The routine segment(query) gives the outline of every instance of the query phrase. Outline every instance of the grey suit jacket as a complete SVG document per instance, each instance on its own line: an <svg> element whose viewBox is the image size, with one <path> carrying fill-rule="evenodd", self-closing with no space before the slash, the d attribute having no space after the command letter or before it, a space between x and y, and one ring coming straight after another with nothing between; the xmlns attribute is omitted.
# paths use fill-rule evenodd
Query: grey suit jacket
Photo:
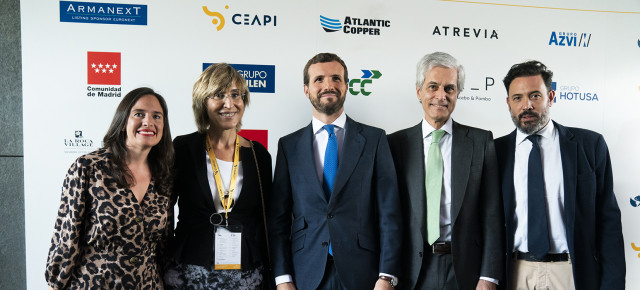
<svg viewBox="0 0 640 290"><path fill-rule="evenodd" d="M453 121L451 183L452 198L451 202L453 267L459 289L475 289L480 276L502 280L502 269L504 265L504 219L499 184L498 166L491 132L459 124ZM409 227L404 230L402 260L403 268L400 279L401 289L415 289L423 259L429 249L426 239L426 199L424 153L421 123L413 127L399 131L388 136L397 173L404 225Z"/></svg>

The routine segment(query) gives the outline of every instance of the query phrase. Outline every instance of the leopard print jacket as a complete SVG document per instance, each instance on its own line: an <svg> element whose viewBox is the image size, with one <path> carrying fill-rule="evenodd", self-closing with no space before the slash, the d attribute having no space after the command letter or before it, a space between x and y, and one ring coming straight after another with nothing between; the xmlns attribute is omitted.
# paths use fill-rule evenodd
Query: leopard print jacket
<svg viewBox="0 0 640 290"><path fill-rule="evenodd" d="M158 193L152 180L142 201L139 203L130 189L119 188L110 174L109 166L111 154L107 149L101 149L80 157L70 166L63 184L61 201L49 252L45 277L49 286L56 289L162 289L161 256L173 227L173 211L169 197Z"/></svg>

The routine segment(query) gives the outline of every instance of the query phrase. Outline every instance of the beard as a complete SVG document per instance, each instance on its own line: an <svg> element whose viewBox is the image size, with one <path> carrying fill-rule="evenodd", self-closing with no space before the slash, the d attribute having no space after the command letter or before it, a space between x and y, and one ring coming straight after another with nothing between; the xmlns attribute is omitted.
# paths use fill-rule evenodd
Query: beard
<svg viewBox="0 0 640 290"><path fill-rule="evenodd" d="M529 135L539 131L548 123L549 119L548 112L549 114L549 108L547 107L539 114L536 112L531 110L523 112L516 116L512 114L512 120L517 128L522 132ZM530 117L532 116L536 118L535 120L524 123L520 120L526 116Z"/></svg>
<svg viewBox="0 0 640 290"><path fill-rule="evenodd" d="M332 115L337 112L342 108L346 98L342 95L340 91L334 90L326 91L321 93L314 97L312 96L310 99L311 102L316 111L328 115ZM322 95L329 93L336 95L338 101L332 102L322 102Z"/></svg>

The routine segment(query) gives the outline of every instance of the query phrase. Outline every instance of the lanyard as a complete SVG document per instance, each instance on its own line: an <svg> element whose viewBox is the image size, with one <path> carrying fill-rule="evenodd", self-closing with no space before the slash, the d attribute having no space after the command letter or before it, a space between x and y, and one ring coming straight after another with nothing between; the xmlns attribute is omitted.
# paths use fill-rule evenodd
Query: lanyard
<svg viewBox="0 0 640 290"><path fill-rule="evenodd" d="M221 203L225 211L225 217L228 225L228 212L231 208L233 204L238 169L239 159L239 150L240 144L238 135L236 135L234 154L231 178L229 186L229 191L224 191L221 175L219 169L212 146L209 136L207 133L206 147L212 167L217 189L220 197Z"/></svg>

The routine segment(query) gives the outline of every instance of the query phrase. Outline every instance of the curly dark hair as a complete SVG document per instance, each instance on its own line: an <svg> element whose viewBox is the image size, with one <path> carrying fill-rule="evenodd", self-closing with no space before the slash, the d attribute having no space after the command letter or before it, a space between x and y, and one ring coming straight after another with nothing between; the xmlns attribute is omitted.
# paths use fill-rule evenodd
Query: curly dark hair
<svg viewBox="0 0 640 290"><path fill-rule="evenodd" d="M510 85L513 80L518 77L523 77L540 75L545 83L547 90L550 90L552 86L552 82L553 72L547 68L544 64L538 61L534 60L530 60L522 63L516 64L512 66L503 80L503 82L508 94Z"/></svg>
<svg viewBox="0 0 640 290"><path fill-rule="evenodd" d="M174 150L169 126L169 122L167 106L163 97L150 88L143 87L132 90L124 97L117 108L110 126L103 139L104 147L110 151L112 155L112 164L110 164L111 173L119 186L128 188L135 182L131 172L126 164L128 155L126 143L127 139L126 125L132 108L139 99L146 95L152 95L156 97L162 108L164 116L164 122L162 138L160 142L152 148L147 158L150 170L160 194L168 196L171 194L171 171L174 161Z"/></svg>

